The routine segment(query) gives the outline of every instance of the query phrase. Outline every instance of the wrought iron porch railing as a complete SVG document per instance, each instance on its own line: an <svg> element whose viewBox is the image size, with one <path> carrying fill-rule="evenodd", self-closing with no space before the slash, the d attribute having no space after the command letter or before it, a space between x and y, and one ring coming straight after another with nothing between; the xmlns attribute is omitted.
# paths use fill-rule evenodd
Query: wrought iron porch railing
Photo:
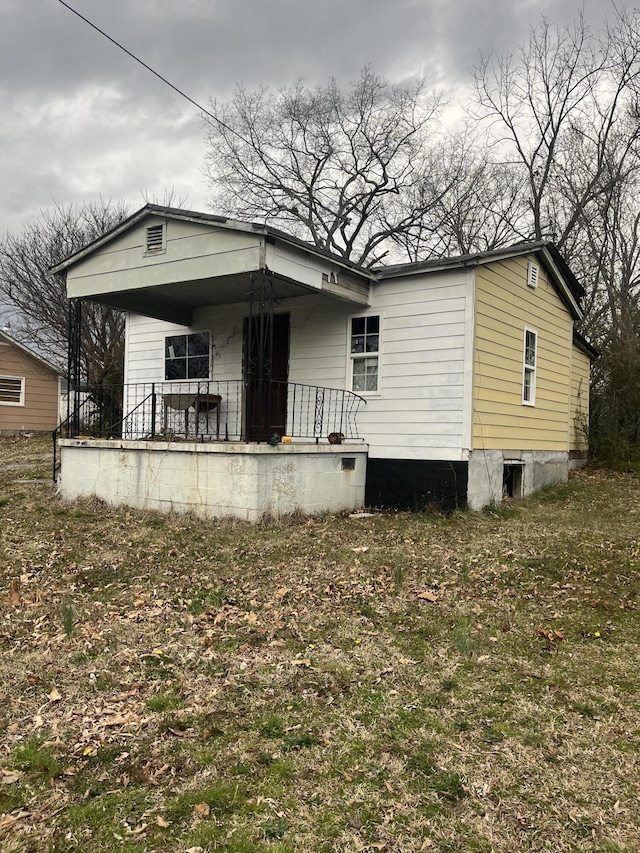
<svg viewBox="0 0 640 853"><path fill-rule="evenodd" d="M86 388L78 395L80 403L53 433L54 447L54 480L59 467L56 442L59 437L117 438L127 440L261 441L274 441L285 435L317 442L335 436L350 440L358 440L357 415L361 404L367 401L350 391L291 382L230 380L226 381L193 380L180 382L139 383L108 387Z"/></svg>

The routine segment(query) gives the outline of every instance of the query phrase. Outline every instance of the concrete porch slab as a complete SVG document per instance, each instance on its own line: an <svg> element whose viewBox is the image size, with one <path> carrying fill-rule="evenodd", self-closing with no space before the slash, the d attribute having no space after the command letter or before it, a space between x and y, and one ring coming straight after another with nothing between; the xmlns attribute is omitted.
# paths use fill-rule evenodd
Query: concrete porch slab
<svg viewBox="0 0 640 853"><path fill-rule="evenodd" d="M266 514L278 516L298 511L310 514L355 510L363 508L368 445L360 443L333 445L302 442L275 445L234 442L194 442L136 441L77 438L60 440L61 470L57 485L61 496L69 501L83 496L95 496L112 505L125 505L148 510L192 512L205 517L233 517L252 522L258 521Z"/></svg>

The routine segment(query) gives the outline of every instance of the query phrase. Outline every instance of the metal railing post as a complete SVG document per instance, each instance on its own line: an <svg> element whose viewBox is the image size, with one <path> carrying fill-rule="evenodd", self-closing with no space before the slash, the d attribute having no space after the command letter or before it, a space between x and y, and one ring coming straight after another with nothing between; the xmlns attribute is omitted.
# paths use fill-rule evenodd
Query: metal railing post
<svg viewBox="0 0 640 853"><path fill-rule="evenodd" d="M322 434L324 401L324 389L318 387L316 390L315 413L314 422L314 436L317 445Z"/></svg>
<svg viewBox="0 0 640 853"><path fill-rule="evenodd" d="M151 398L151 438L154 439L156 434L156 405L157 397L155 389L155 383L152 383Z"/></svg>

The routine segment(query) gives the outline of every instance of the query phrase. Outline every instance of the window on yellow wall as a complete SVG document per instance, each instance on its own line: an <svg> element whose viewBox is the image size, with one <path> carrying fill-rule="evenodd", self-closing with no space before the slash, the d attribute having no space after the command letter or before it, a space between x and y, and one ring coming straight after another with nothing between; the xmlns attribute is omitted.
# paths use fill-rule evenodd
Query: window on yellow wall
<svg viewBox="0 0 640 853"><path fill-rule="evenodd" d="M525 328L524 333L523 381L522 388L522 403L526 405L535 406L536 382L537 360L537 332L529 328Z"/></svg>

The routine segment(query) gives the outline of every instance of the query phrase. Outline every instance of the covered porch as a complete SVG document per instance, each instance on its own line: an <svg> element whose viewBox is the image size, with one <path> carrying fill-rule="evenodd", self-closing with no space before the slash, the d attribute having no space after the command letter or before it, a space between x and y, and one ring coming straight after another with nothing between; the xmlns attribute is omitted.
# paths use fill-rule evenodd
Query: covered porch
<svg viewBox="0 0 640 853"><path fill-rule="evenodd" d="M367 275L336 258L263 226L249 226L215 217L148 205L112 232L59 265L57 271L65 274L71 303L70 366L71 404L68 418L57 433L57 480L63 497L93 494L106 500L146 508L187 510L206 515L232 515L254 521L266 513L315 512L356 509L363 506L367 448L357 429L357 413L367 401L341 383L330 383L322 371L322 358L316 358L312 372L304 355L307 342L290 318L327 304L345 329L349 314L367 308L370 282ZM124 385L110 388L90 388L81 374L82 306L89 299L128 313Z"/></svg>

